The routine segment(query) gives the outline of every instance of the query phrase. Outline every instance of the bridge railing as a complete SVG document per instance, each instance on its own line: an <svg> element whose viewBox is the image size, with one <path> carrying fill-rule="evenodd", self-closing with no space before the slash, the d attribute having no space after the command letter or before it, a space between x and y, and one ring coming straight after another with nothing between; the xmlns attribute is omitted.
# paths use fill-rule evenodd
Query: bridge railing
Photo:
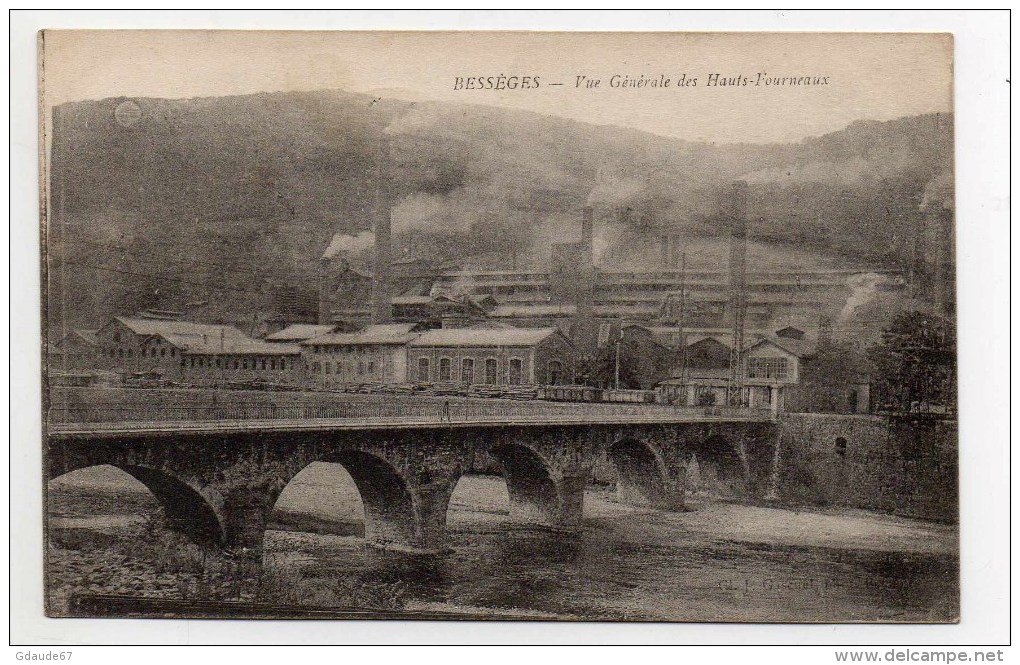
<svg viewBox="0 0 1020 665"><path fill-rule="evenodd" d="M432 403L372 402L341 402L333 404L228 404L196 405L134 404L129 406L99 405L52 406L49 411L49 424L56 425L114 423L209 422L222 421L325 420L416 423L428 424L477 422L558 421L569 422L623 419L666 421L688 418L768 418L767 411L735 407L683 407L648 404L607 404L531 402L438 402Z"/></svg>

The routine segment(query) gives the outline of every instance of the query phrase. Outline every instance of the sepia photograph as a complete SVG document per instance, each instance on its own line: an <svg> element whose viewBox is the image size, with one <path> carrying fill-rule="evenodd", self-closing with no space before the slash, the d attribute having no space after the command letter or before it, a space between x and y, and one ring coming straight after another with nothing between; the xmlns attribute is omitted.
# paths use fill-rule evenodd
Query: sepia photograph
<svg viewBox="0 0 1020 665"><path fill-rule="evenodd" d="M961 620L953 34L942 32L458 32L154 30L43 30L38 35L42 360L43 589L45 615L58 618L953 624Z"/></svg>

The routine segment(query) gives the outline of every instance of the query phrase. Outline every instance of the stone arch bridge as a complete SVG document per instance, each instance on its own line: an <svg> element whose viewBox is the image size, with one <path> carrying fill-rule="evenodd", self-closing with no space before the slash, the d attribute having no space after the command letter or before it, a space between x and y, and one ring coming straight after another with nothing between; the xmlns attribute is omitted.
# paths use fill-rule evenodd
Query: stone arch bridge
<svg viewBox="0 0 1020 665"><path fill-rule="evenodd" d="M297 427L269 427L216 425L138 428L61 428L48 432L45 464L48 479L94 465L112 465L130 474L149 488L176 526L197 541L232 547L260 548L268 520L284 487L312 462L340 463L354 479L364 503L366 540L381 546L419 552L445 549L447 508L458 478L473 469L481 454L497 461L508 487L511 519L566 530L580 529L583 515L583 492L594 465L605 458L617 468L619 500L669 510L684 510L689 461L693 455L729 466L750 492L765 492L775 464L776 424L766 419L739 419L691 422L550 424L518 423Z"/></svg>

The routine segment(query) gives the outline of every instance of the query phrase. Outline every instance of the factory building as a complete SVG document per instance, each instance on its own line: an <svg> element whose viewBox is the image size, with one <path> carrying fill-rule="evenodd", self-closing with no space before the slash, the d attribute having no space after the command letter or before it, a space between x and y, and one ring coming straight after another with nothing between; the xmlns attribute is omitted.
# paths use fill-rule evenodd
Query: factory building
<svg viewBox="0 0 1020 665"><path fill-rule="evenodd" d="M413 382L503 385L523 385L528 384L561 385L574 383L576 374L575 350L571 341L555 328L533 329L499 328L432 329L424 332L407 345L408 380Z"/></svg>
<svg viewBox="0 0 1020 665"><path fill-rule="evenodd" d="M181 354L189 348L219 345L224 347L235 340L250 339L235 327L227 325L205 324L162 318L152 318L145 313L132 317L115 317L95 332L97 347L96 369L106 369L124 374L141 373L156 373L167 377L179 374Z"/></svg>
<svg viewBox="0 0 1020 665"><path fill-rule="evenodd" d="M270 343L245 337L226 340L221 344L218 339L207 343L191 342L181 353L179 375L170 374L163 378L175 378L185 384L205 386L222 386L234 383L266 383L288 385L299 385L302 380L300 347L296 344Z"/></svg>
<svg viewBox="0 0 1020 665"><path fill-rule="evenodd" d="M115 317L95 332L96 350L90 368L110 370L126 376L143 375L196 385L222 385L235 381L259 381L294 384L300 381L300 350L298 345L252 339L233 326L197 323L164 318L151 318L144 313L134 317Z"/></svg>
<svg viewBox="0 0 1020 665"><path fill-rule="evenodd" d="M303 341L300 345L307 385L318 388L334 388L349 384L368 383L403 383L408 381L407 368L407 344L418 336L419 325L412 323L371 325L356 333L329 333Z"/></svg>

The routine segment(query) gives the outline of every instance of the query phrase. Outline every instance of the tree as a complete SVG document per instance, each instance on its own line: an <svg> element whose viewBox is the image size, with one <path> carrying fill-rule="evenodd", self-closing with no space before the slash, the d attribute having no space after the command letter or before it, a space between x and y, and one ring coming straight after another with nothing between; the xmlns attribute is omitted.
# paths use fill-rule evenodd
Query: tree
<svg viewBox="0 0 1020 665"><path fill-rule="evenodd" d="M874 391L880 408L904 413L915 412L956 413L956 334L954 322L934 314L916 311L897 316L883 332L881 341L869 349L868 355L874 370Z"/></svg>
<svg viewBox="0 0 1020 665"><path fill-rule="evenodd" d="M802 365L801 386L799 408L809 412L829 412L852 411L854 405L847 404L846 394L854 385L864 382L869 371L868 360L863 353L850 343L840 343L830 342L819 346L815 355Z"/></svg>

